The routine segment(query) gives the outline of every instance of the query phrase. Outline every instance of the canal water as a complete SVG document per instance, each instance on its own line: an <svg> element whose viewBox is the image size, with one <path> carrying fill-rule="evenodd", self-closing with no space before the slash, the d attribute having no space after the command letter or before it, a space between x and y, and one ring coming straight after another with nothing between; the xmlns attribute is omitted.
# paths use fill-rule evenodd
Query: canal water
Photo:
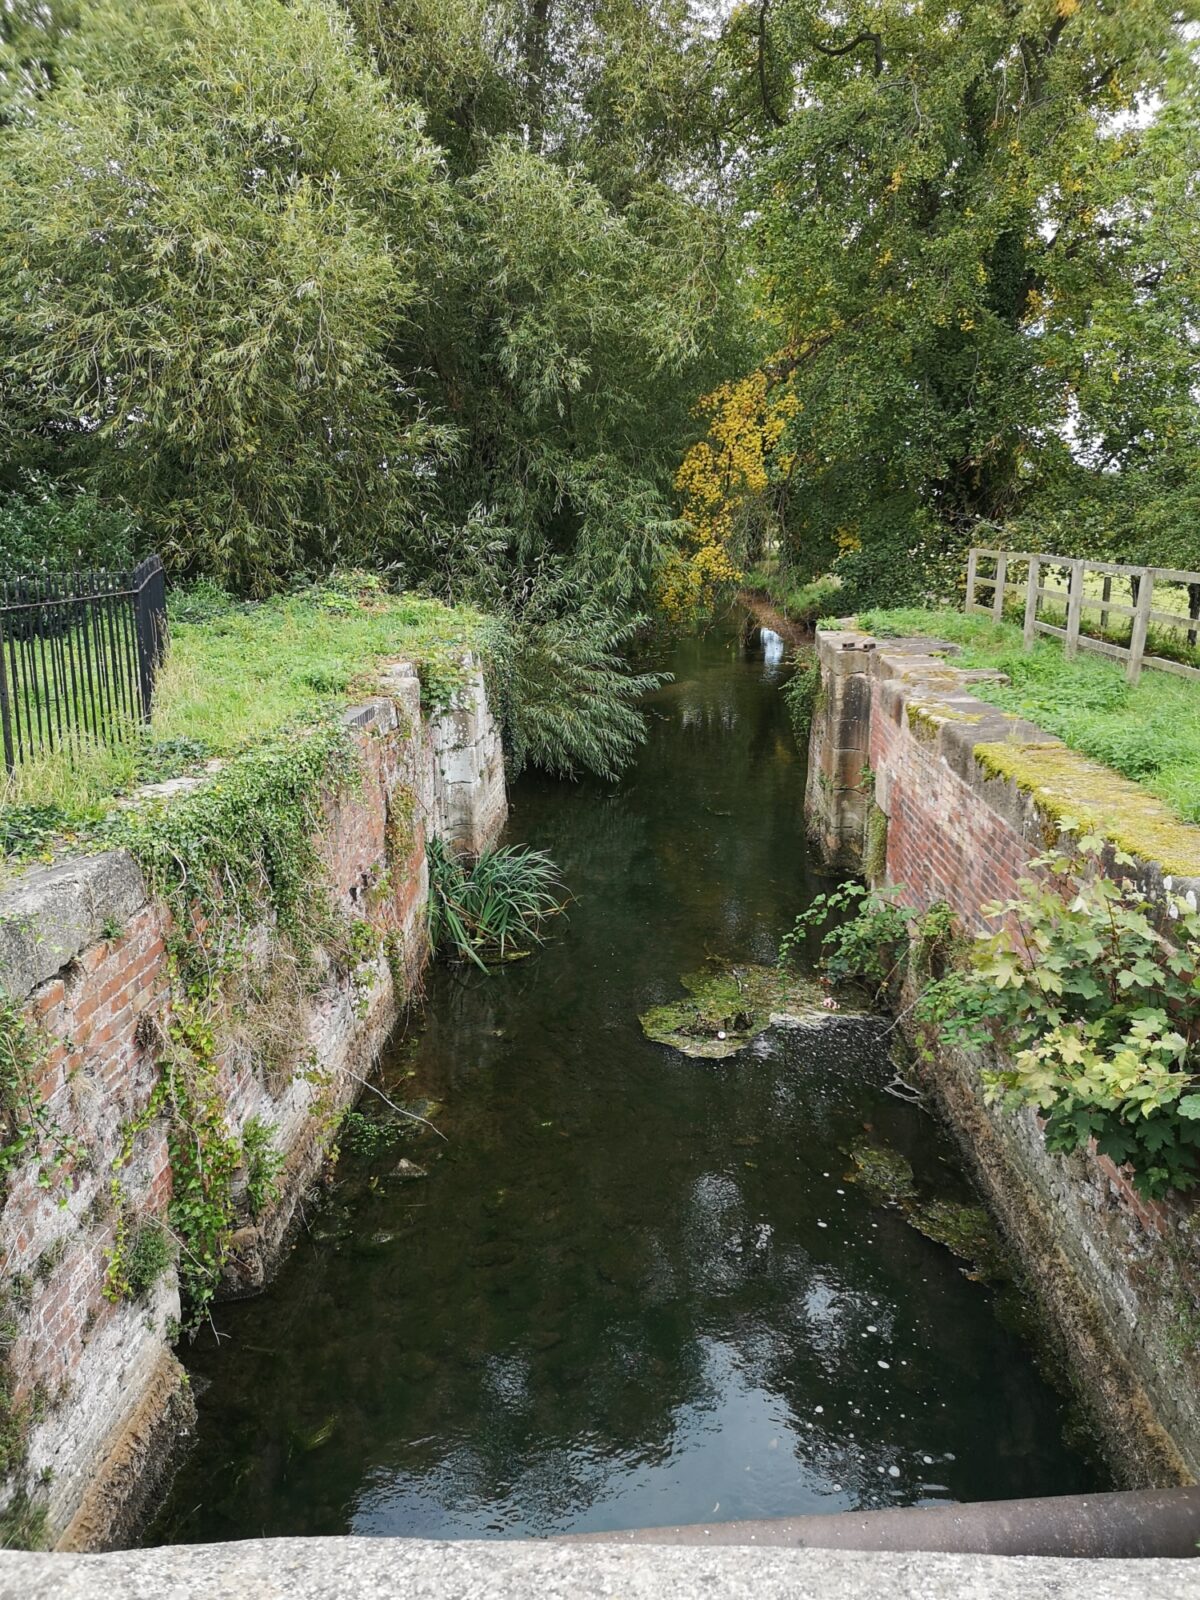
<svg viewBox="0 0 1200 1600"><path fill-rule="evenodd" d="M369 1099L330 1189L273 1288L256 1300L216 1308L214 1326L184 1350L200 1408L197 1440L148 1536L151 1542L348 1533L458 1537L531 1535L1095 1490L1109 1479L1073 1438L1068 1411L989 1286L968 1277L963 1261L852 1179L851 1151L866 1141L905 1156L925 1197L970 1198L950 1144L930 1114L885 1092L893 1068L869 1031L773 1032L726 1061L693 1060L642 1037L638 1013L680 996L679 977L706 961L769 962L796 913L824 885L804 849L803 768L782 704L780 642L731 623L672 650L674 681L649 698L650 740L620 783L522 780L513 788L510 836L550 850L576 898L544 951L489 978L444 966L430 975L426 1012L390 1050L381 1080L393 1099L430 1102L444 1138L395 1139L382 1103ZM402 1161L424 1169L423 1179L396 1174Z"/></svg>

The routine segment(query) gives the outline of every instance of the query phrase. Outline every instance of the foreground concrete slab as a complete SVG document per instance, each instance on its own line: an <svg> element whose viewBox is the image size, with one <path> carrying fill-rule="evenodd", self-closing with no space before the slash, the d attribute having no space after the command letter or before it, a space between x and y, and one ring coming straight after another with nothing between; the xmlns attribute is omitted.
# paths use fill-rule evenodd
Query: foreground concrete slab
<svg viewBox="0 0 1200 1600"><path fill-rule="evenodd" d="M1036 1600L1195 1600L1200 1590L1200 1565L1180 1560L1103 1561L723 1547L718 1549L607 1546L523 1541L440 1543L406 1539L347 1537L269 1540L120 1552L99 1556L0 1554L0 1600L285 1600L508 1600L528 1596L541 1600L777 1600Z"/></svg>

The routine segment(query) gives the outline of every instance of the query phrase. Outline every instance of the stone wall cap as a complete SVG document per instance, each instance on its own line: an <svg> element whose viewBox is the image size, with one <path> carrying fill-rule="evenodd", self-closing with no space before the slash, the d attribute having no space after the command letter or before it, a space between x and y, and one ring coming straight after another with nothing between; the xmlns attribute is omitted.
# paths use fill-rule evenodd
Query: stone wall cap
<svg viewBox="0 0 1200 1600"><path fill-rule="evenodd" d="M142 871L127 851L113 850L102 853L68 858L54 864L24 870L0 895L0 986L17 998L25 997L101 937L107 924L126 922L148 899Z"/></svg>
<svg viewBox="0 0 1200 1600"><path fill-rule="evenodd" d="M1199 1569L1189 1561L1161 1559L1066 1559L759 1547L604 1546L533 1541L435 1541L390 1537L256 1538L234 1543L131 1550L96 1556L0 1553L0 1600L192 1600L196 1597L236 1596L243 1600L443 1600L516 1600L536 1594L546 1600L663 1600L920 1600L1040 1600L1051 1591L1058 1600L1194 1600Z"/></svg>

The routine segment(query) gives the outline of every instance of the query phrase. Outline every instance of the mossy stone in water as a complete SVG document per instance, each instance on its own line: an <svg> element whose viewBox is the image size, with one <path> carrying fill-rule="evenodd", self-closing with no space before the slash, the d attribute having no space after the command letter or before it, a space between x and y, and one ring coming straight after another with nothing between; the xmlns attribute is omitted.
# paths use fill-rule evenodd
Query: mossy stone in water
<svg viewBox="0 0 1200 1600"><path fill-rule="evenodd" d="M995 1226L987 1212L981 1207L944 1200L935 1200L912 1209L908 1216L913 1226L927 1237L943 1245L971 1264L970 1278L983 1282L1007 1279L1011 1274L1011 1268Z"/></svg>
<svg viewBox="0 0 1200 1600"><path fill-rule="evenodd" d="M912 1166L908 1160L897 1151L878 1145L865 1142L851 1147L849 1153L854 1169L846 1174L847 1180L860 1184L877 1203L893 1203L907 1208L916 1198L916 1187Z"/></svg>
<svg viewBox="0 0 1200 1600"><path fill-rule="evenodd" d="M779 1025L814 1025L829 1020L831 1013L821 1006L822 990L814 979L769 966L739 965L720 969L710 968L680 978L690 998L650 1009L639 1017L645 1036L694 1057L721 1059L737 1052L774 1022Z"/></svg>
<svg viewBox="0 0 1200 1600"><path fill-rule="evenodd" d="M913 1228L970 1264L967 1276L980 1282L1001 1282L1012 1277L1011 1263L992 1219L983 1207L942 1198L920 1201L911 1163L898 1151L863 1140L848 1150L853 1166L845 1178L861 1185L876 1203L895 1205Z"/></svg>

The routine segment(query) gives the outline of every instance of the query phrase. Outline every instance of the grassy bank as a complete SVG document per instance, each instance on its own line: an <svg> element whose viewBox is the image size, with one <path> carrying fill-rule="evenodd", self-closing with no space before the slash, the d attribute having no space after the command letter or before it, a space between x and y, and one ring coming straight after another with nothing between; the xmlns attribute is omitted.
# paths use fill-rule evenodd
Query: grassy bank
<svg viewBox="0 0 1200 1600"><path fill-rule="evenodd" d="M371 689L373 670L385 659L404 658L416 662L427 698L442 700L452 686L461 649L480 639L485 621L479 614L416 596L387 594L368 581L351 578L256 605L233 603L216 591L185 593L174 601L169 654L157 680L152 723L112 745L88 744L71 758L59 751L22 764L6 779L0 811L0 853L29 854L48 833L84 824L102 814L113 800L139 784L180 776L212 758L251 748L280 729L306 721Z"/></svg>
<svg viewBox="0 0 1200 1600"><path fill-rule="evenodd" d="M1187 822L1200 822L1200 684L1152 670L1145 671L1136 687L1126 684L1123 665L1086 652L1069 662L1057 641L1041 638L1030 653L1024 650L1021 627L982 616L904 608L860 613L859 625L880 637L930 635L960 644L964 665L999 669L1010 677L1007 685L980 683L971 691L988 702L1028 718L1075 749L1144 786Z"/></svg>

